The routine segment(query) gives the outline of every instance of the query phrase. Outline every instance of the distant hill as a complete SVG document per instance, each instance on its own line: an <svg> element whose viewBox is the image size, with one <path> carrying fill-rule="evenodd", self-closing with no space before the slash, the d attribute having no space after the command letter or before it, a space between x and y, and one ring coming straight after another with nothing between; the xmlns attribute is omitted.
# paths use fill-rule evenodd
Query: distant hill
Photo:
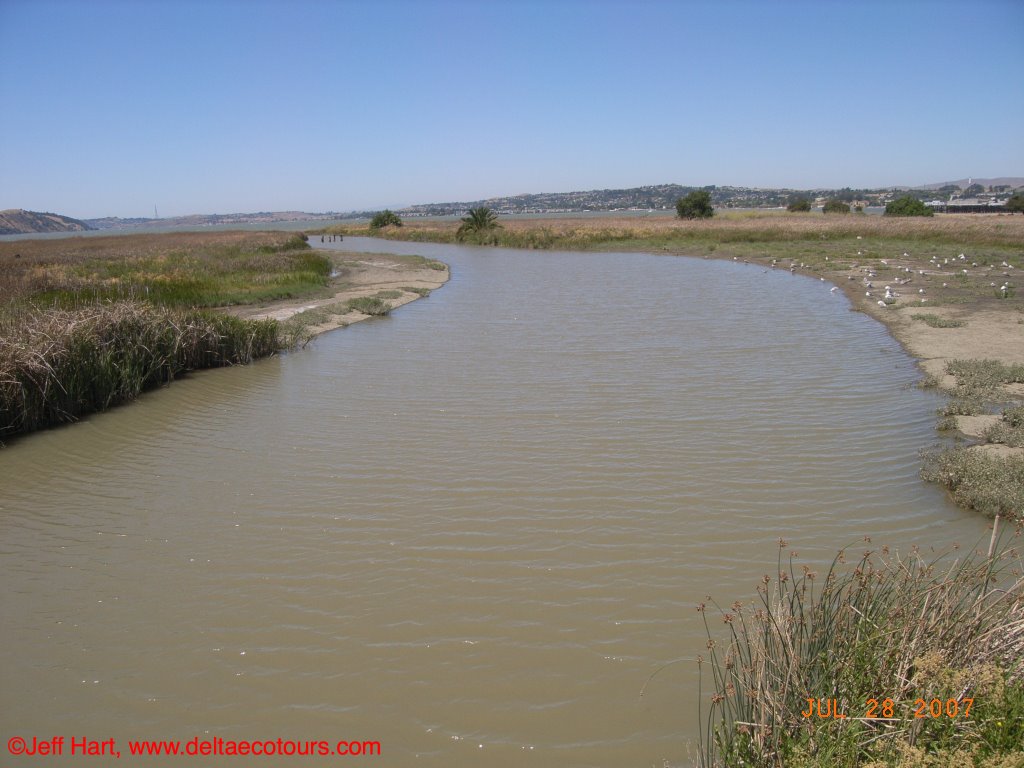
<svg viewBox="0 0 1024 768"><path fill-rule="evenodd" d="M85 231L94 229L83 221L52 213L28 211L21 209L9 209L0 212L0 234L22 234L56 232Z"/></svg>
<svg viewBox="0 0 1024 768"><path fill-rule="evenodd" d="M296 211L284 211L280 212L266 212L219 214L195 214L175 217L153 218L131 218L107 217L87 220L86 223L95 229L121 229L212 226L217 225L234 225L267 224L281 222L307 221L314 222L335 220L343 216L335 212L311 213Z"/></svg>
<svg viewBox="0 0 1024 768"><path fill-rule="evenodd" d="M954 181L950 181L923 185L915 188L919 189L936 190L948 186L956 186L962 189L966 189L973 184L979 184L987 188L994 187L1005 186L1013 189L1024 187L1024 177L1000 177L996 178L967 178Z"/></svg>

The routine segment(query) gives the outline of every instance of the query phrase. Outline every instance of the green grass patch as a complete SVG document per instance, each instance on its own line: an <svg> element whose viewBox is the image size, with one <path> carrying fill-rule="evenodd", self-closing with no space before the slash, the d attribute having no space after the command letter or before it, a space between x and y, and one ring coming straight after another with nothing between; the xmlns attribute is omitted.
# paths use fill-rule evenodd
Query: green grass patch
<svg viewBox="0 0 1024 768"><path fill-rule="evenodd" d="M912 319L921 321L930 327L937 328L957 328L966 326L966 321L944 318L934 314L929 314L917 313L910 316Z"/></svg>
<svg viewBox="0 0 1024 768"><path fill-rule="evenodd" d="M427 288L422 287L410 286L404 286L400 289L403 291L413 293L418 295L422 297L426 297L431 294L431 290Z"/></svg>
<svg viewBox="0 0 1024 768"><path fill-rule="evenodd" d="M377 297L360 297L351 299L345 303L349 310L372 316L385 316L391 311L391 305Z"/></svg>
<svg viewBox="0 0 1024 768"><path fill-rule="evenodd" d="M185 307L210 307L253 303L304 296L327 286L332 266L329 258L324 254L298 248L294 239L286 243L286 251L262 245L252 249L236 246L212 247L199 253L174 251L155 257L142 257L128 260L94 259L70 265L61 271L56 283L34 293L30 299L40 305L54 305L67 309L121 299L146 300L159 305Z"/></svg>

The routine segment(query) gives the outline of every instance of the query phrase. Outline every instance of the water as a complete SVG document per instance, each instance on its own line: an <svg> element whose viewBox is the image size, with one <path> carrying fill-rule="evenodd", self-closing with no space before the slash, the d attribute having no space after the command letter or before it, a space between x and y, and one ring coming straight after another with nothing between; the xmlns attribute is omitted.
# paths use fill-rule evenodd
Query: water
<svg viewBox="0 0 1024 768"><path fill-rule="evenodd" d="M891 545L973 543L984 535L985 521L952 507L941 491L918 480L918 450L933 440L935 396L912 387L917 369L884 330L818 281L742 264L650 255L525 252L347 239L336 248L419 253L453 265L449 285L391 315L321 337L307 350L242 368L196 374L132 405L20 441L0 453L0 559L5 577L0 606L0 716L4 735L114 738L125 752L128 738L378 740L387 766L641 766L690 764L698 731L695 656L704 651L705 632L694 607L710 594L722 604L751 599L759 576L775 571L780 535L810 564L825 562L841 546ZM335 764L339 758L274 758L252 761L262 765ZM147 765L173 765L173 758L145 758Z"/></svg>

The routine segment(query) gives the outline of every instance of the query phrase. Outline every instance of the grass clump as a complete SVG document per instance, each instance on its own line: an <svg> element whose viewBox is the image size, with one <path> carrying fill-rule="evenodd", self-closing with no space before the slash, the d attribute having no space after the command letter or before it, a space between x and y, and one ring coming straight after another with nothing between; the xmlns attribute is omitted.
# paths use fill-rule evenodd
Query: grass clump
<svg viewBox="0 0 1024 768"><path fill-rule="evenodd" d="M1024 406L1015 406L1004 410L1000 421L985 431L983 438L987 443L995 443L1017 448L1024 448Z"/></svg>
<svg viewBox="0 0 1024 768"><path fill-rule="evenodd" d="M403 291L413 293L418 295L421 297L427 297L431 294L431 290L427 288L414 286L404 286L400 289Z"/></svg>
<svg viewBox="0 0 1024 768"><path fill-rule="evenodd" d="M703 679L707 667L714 684L701 741L701 766L830 766L1019 765L1024 756L1024 593L1017 535L998 542L995 531L987 554L952 551L930 558L915 549L907 558L887 551L866 551L851 565L841 551L823 576L806 566L798 570L792 556L783 564L781 539L778 576L763 576L754 604L717 608L727 636L723 643L713 635L707 604L699 606L708 634L709 660L699 659ZM846 718L820 718L807 700L833 703ZM941 708L941 716L932 716L932 706Z"/></svg>
<svg viewBox="0 0 1024 768"><path fill-rule="evenodd" d="M391 311L391 305L379 298L375 296L373 297L359 297L347 300L346 305L349 310L372 316L385 316Z"/></svg>
<svg viewBox="0 0 1024 768"><path fill-rule="evenodd" d="M934 314L929 314L917 313L910 316L912 319L921 321L930 327L937 328L956 328L966 326L966 321L944 318Z"/></svg>
<svg viewBox="0 0 1024 768"><path fill-rule="evenodd" d="M951 360L946 367L946 373L956 378L956 385L952 392L952 400L940 411L943 416L958 415L977 415L989 412L990 404L1006 400L1007 396L1001 385L1009 383L1024 382L1024 364L1007 365L995 360Z"/></svg>
<svg viewBox="0 0 1024 768"><path fill-rule="evenodd" d="M146 389L162 384L189 370L244 363L276 352L280 343L276 321L247 321L221 314L156 306L144 302L116 301L72 310L21 308L16 326L7 315L0 336L0 438L72 421L83 414L104 409L133 398Z"/></svg>
<svg viewBox="0 0 1024 768"><path fill-rule="evenodd" d="M375 295L376 298L385 299L397 299L402 297L403 293L401 290L380 290Z"/></svg>
<svg viewBox="0 0 1024 768"><path fill-rule="evenodd" d="M1024 455L1000 455L976 446L962 446L925 455L925 462L922 472L923 479L944 485L951 493L955 502L962 506L991 516L1002 515L1014 520L1024 520Z"/></svg>

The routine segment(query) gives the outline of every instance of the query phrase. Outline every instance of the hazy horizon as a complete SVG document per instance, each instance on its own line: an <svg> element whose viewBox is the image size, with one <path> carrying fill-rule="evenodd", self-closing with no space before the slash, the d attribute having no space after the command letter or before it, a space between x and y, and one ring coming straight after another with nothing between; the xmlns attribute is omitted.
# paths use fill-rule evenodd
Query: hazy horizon
<svg viewBox="0 0 1024 768"><path fill-rule="evenodd" d="M1024 174L1024 148L1013 137L1024 120L1022 89L1010 76L1024 65L1024 4L1007 0L844 4L808 3L532 2L485 4L456 0L429 2L169 2L137 4L110 0L0 0L0 98L10 113L0 126L0 207L56 212L77 218L173 216L256 211L342 212L538 193L627 188L671 183L766 188L879 188Z"/></svg>

